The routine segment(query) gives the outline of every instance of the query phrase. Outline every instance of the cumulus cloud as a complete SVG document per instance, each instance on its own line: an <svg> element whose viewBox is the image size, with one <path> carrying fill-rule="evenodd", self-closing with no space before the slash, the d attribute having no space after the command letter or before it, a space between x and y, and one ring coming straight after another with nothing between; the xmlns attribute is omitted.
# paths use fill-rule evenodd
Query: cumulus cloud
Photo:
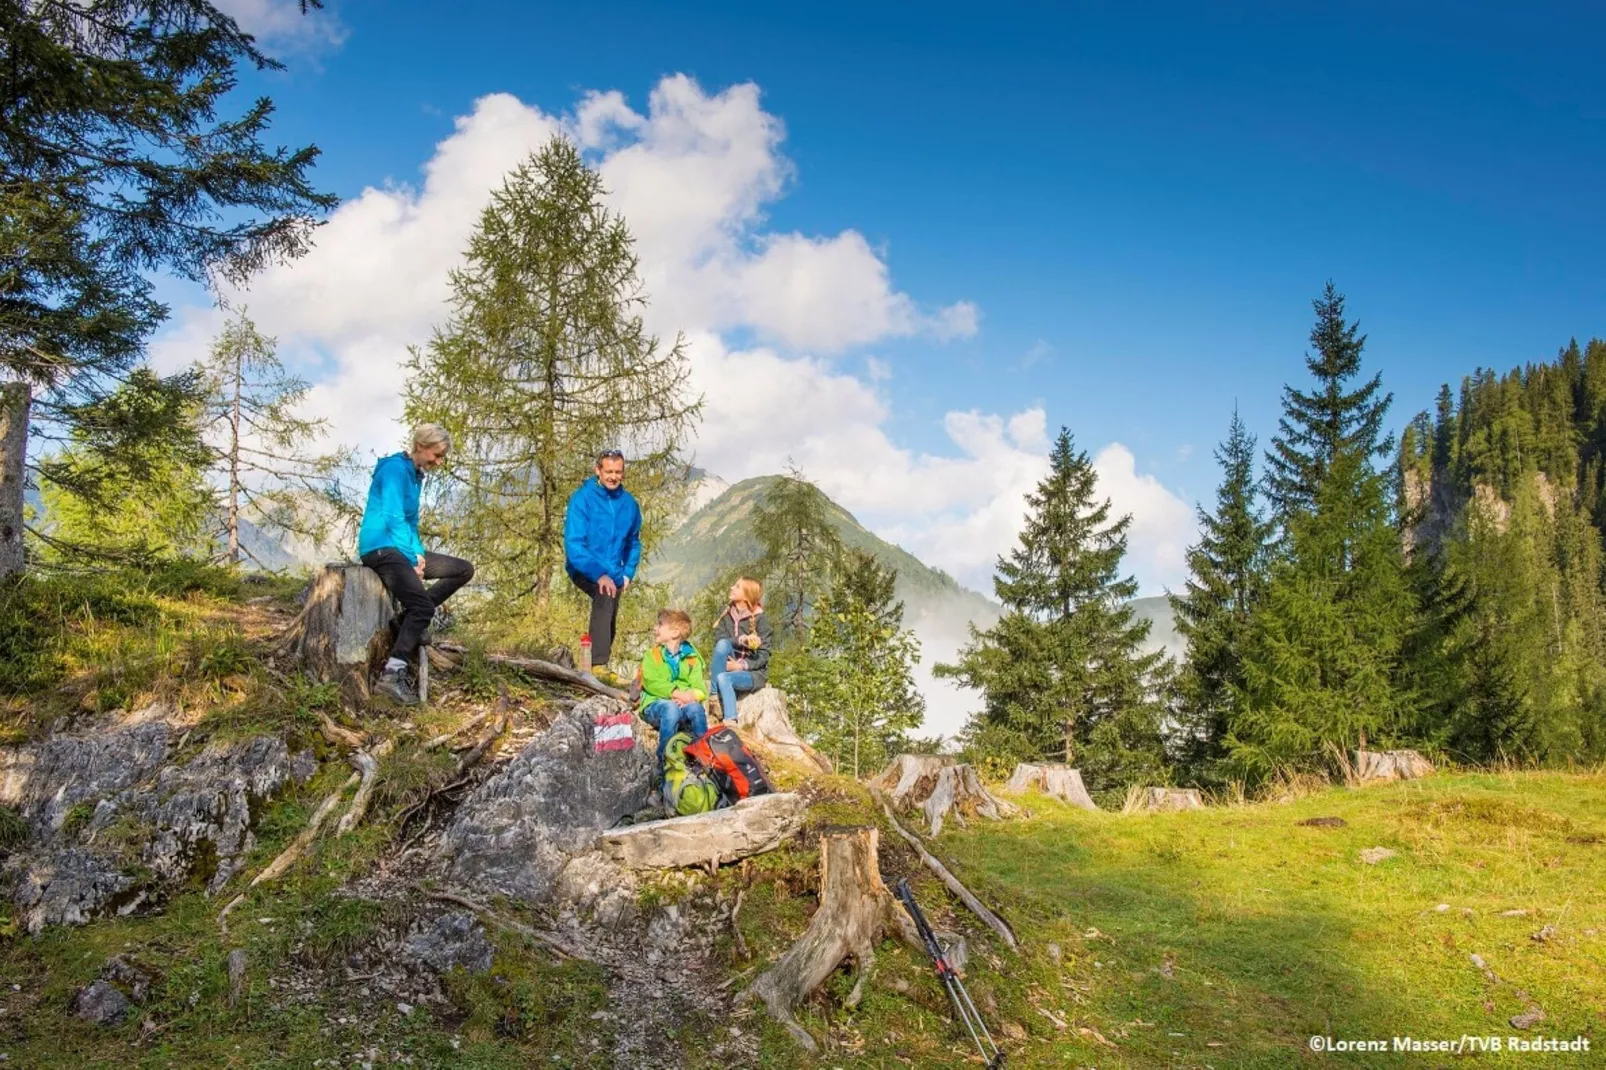
<svg viewBox="0 0 1606 1070"><path fill-rule="evenodd" d="M612 207L626 219L636 239L652 328L663 335L685 332L696 385L708 400L696 447L698 464L732 481L797 465L872 529L979 590L989 591L992 564L1018 534L1025 497L1046 470L1051 428L1041 406L1013 413L951 412L943 420L948 449L918 452L899 445L887 433L893 366L869 356L852 372L835 357L890 338L918 336L937 341L976 335L981 312L969 301L927 304L895 288L887 256L854 230L824 235L766 230L764 208L784 194L794 170L781 151L784 124L763 109L758 88L747 83L708 93L687 76L661 79L640 112L619 92L587 92L567 115L546 112L505 93L482 96L436 147L416 183L385 181L347 200L318 232L316 249L293 264L269 269L227 300L247 307L263 332L277 336L286 362L314 383L310 414L328 419L338 440L386 451L399 439L401 368L408 345L423 343L446 314L447 279L493 189L525 157L559 132L573 139L599 170ZM1140 473L1130 451L1113 444L1098 453L1102 485L1120 511L1134 513L1131 564L1150 591L1172 579L1191 529L1189 511L1154 478ZM153 348L153 361L172 369L200 356L221 321L211 308L184 308ZM956 731L970 700L945 685L928 685L936 731ZM953 654L962 630L926 621L927 663Z"/></svg>
<svg viewBox="0 0 1606 1070"><path fill-rule="evenodd" d="M348 30L330 10L310 9L303 15L299 0L214 0L216 7L233 18L242 29L257 39L258 45L270 52L297 53L318 53L339 48L348 36Z"/></svg>

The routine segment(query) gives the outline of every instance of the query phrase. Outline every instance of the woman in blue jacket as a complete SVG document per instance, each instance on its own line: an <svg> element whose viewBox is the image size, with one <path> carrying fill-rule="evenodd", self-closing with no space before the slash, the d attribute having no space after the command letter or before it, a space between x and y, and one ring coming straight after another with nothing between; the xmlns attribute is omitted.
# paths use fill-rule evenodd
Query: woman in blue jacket
<svg viewBox="0 0 1606 1070"><path fill-rule="evenodd" d="M474 566L466 560L425 550L418 533L419 497L423 474L441 465L450 447L450 435L437 424L422 424L414 430L412 450L381 458L375 468L358 536L358 552L361 563L378 573L387 590L404 608L391 652L374 690L406 705L416 704L418 700L406 674L437 608L474 576ZM436 581L426 589L424 580Z"/></svg>
<svg viewBox="0 0 1606 1070"><path fill-rule="evenodd" d="M589 634L592 642L593 673L599 680L619 688L628 683L607 668L616 627L619 597L632 583L641 555L641 510L633 497L623 486L625 463L621 450L606 450L597 457L594 474L571 495L566 508L564 535L566 573L574 584L591 599Z"/></svg>

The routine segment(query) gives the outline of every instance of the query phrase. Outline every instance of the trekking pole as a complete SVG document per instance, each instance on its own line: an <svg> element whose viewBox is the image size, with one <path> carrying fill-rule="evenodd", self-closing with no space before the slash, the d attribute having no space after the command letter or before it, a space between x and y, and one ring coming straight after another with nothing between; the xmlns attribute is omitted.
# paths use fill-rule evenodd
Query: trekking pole
<svg viewBox="0 0 1606 1070"><path fill-rule="evenodd" d="M1003 1067L1005 1057L992 1038L957 972L948 961L946 954L915 900L906 878L900 878L895 889L895 895L907 910L949 996L982 1056L989 1070Z"/></svg>

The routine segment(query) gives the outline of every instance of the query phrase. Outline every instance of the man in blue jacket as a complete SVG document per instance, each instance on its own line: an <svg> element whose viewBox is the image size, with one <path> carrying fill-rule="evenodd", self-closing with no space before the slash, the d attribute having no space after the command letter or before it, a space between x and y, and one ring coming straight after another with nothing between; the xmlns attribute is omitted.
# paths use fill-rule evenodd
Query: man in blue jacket
<svg viewBox="0 0 1606 1070"><path fill-rule="evenodd" d="M571 495L567 506L564 531L566 571L572 582L592 599L589 632L592 642L593 674L603 681L619 688L627 683L608 669L618 612L618 598L634 579L641 552L641 512L637 501L622 487L625 464L621 450L606 450L597 457L594 477L588 479Z"/></svg>
<svg viewBox="0 0 1606 1070"><path fill-rule="evenodd" d="M404 608L391 652L374 690L406 705L419 702L406 674L437 608L474 576L474 567L466 560L425 550L418 533L419 499L423 473L440 466L450 447L450 435L437 424L422 424L414 430L412 450L384 457L376 464L358 536L358 552L361 563L378 573L387 590ZM426 589L424 580L436 581Z"/></svg>

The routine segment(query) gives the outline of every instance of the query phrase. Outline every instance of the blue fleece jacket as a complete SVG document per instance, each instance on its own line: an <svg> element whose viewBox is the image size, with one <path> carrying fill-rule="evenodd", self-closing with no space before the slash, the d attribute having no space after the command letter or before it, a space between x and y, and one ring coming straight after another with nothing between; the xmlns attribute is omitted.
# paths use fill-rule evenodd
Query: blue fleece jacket
<svg viewBox="0 0 1606 1070"><path fill-rule="evenodd" d="M570 576L595 582L607 575L616 583L634 578L641 552L640 530L641 514L639 506L631 494L622 487L610 492L593 476L585 481L570 497L566 512L564 534L566 569Z"/></svg>
<svg viewBox="0 0 1606 1070"><path fill-rule="evenodd" d="M418 534L419 500L422 477L408 453L402 452L380 459L375 468L358 536L358 556L387 547L395 548L414 562L426 552Z"/></svg>

